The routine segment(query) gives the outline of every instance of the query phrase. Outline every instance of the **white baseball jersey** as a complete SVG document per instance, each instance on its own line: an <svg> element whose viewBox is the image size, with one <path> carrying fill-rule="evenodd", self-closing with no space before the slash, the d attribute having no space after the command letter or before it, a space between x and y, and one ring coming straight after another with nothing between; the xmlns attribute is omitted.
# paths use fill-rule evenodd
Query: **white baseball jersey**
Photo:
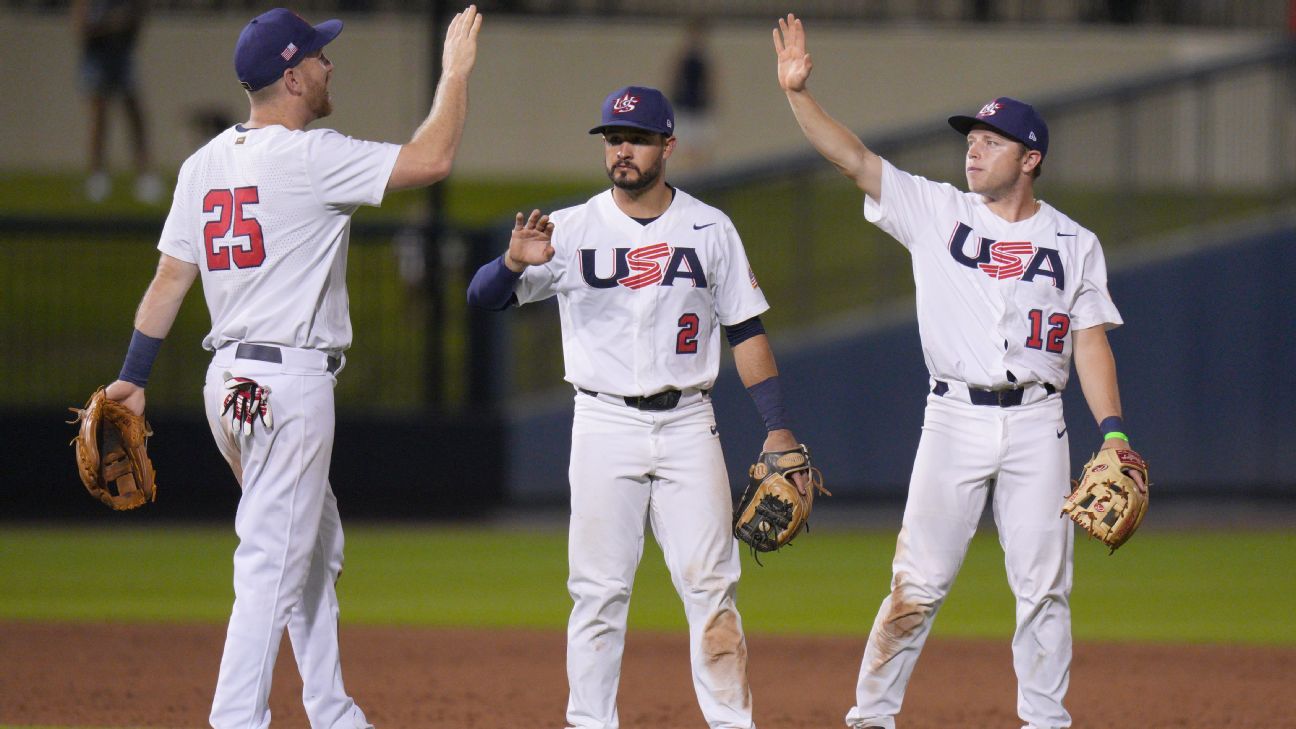
<svg viewBox="0 0 1296 729"><path fill-rule="evenodd" d="M1010 371L1017 383L1038 382L1064 389L1069 376L1072 347L1071 331L1101 325L1112 328L1123 323L1108 293L1105 260L1096 236L1043 201L1035 215L1018 222L1008 222L988 209L981 195L903 172L884 160L881 202L865 196L864 215L910 250L916 288L918 323L927 368L934 379L962 381L979 388L999 389L1011 386Z"/></svg>
<svg viewBox="0 0 1296 729"><path fill-rule="evenodd" d="M172 207L157 247L165 254L198 265L213 326L202 345L212 351L233 340L339 353L351 345L352 334L345 278L351 216L360 205L379 205L401 146L356 140L331 130L291 131L279 125L252 130L238 125L225 131L195 153L181 167Z"/></svg>
<svg viewBox="0 0 1296 729"><path fill-rule="evenodd" d="M581 205L553 212L555 257L545 265L528 267L516 287L519 304L543 300L558 293L567 381L580 388L622 396L651 395L666 389L711 388L717 377L720 360L720 327L744 322L769 308L751 270L738 232L724 213L677 189L673 201L664 214L646 226L629 217L616 206L610 189Z"/></svg>

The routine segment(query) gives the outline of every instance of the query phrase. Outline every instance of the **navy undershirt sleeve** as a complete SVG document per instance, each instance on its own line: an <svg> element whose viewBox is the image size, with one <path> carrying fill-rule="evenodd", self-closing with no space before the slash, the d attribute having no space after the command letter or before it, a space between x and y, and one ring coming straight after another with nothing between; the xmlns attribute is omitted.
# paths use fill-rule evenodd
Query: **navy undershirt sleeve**
<svg viewBox="0 0 1296 729"><path fill-rule="evenodd" d="M507 268L501 256L479 268L468 286L467 295L468 304L474 307L495 311L502 311L517 303L514 287L522 275Z"/></svg>
<svg viewBox="0 0 1296 729"><path fill-rule="evenodd" d="M759 316L756 316L734 325L723 327L726 337L731 348L750 338L765 333L762 323Z"/></svg>

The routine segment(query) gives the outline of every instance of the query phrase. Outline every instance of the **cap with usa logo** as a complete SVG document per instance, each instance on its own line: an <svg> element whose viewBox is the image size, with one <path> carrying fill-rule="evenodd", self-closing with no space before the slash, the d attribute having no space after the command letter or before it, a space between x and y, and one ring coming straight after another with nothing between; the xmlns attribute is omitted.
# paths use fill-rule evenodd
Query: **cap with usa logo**
<svg viewBox="0 0 1296 729"><path fill-rule="evenodd" d="M983 105L975 116L958 115L949 117L948 122L957 131L965 135L971 131L976 124L983 124L1021 143L1029 149L1038 151L1043 155L1047 154L1049 141L1047 125L1031 104L1007 97L1000 97Z"/></svg>
<svg viewBox="0 0 1296 729"><path fill-rule="evenodd" d="M292 11L284 8L275 8L254 18L243 29L236 44L234 59L236 73L242 87L249 91L259 90L278 80L286 69L295 67L307 55L321 49L339 35L343 26L342 21L336 19L328 20L314 26Z"/></svg>
<svg viewBox="0 0 1296 729"><path fill-rule="evenodd" d="M591 129L589 134L599 134L610 128L625 127L658 133L668 136L674 136L674 116L672 106L663 93L655 88L635 86L628 86L616 90L607 96L602 105L601 124Z"/></svg>

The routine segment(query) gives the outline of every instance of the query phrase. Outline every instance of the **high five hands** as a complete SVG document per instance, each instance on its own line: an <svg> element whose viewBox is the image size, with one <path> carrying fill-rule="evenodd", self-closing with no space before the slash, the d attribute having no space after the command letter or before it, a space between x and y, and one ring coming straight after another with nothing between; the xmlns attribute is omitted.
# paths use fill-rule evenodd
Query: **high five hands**
<svg viewBox="0 0 1296 729"><path fill-rule="evenodd" d="M551 243L554 226L547 214L542 214L538 209L533 211L524 219L522 212L518 212L515 217L515 225L512 231L507 252L504 257L505 266L516 273L521 273L527 266L542 265L554 258L555 250Z"/></svg>
<svg viewBox="0 0 1296 729"><path fill-rule="evenodd" d="M777 74L781 88L786 92L799 92L804 90L813 65L811 58L806 49L805 34L802 21L790 13L786 19L780 18L778 22L779 27L773 30L774 47L777 53Z"/></svg>
<svg viewBox="0 0 1296 729"><path fill-rule="evenodd" d="M477 49L477 39L482 23L482 18L474 4L454 16L448 27L443 48L442 68L444 73L463 74L470 73L474 65Z"/></svg>

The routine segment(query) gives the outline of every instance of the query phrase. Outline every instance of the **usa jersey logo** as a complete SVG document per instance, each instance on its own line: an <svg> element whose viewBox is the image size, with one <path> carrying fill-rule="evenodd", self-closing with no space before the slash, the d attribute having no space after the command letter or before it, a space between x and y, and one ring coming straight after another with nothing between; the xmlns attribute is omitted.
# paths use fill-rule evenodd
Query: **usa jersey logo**
<svg viewBox="0 0 1296 729"><path fill-rule="evenodd" d="M635 290L655 285L674 286L678 279L688 279L694 288L706 288L708 284L703 267L695 249L684 247L674 248L663 242L635 248L597 249L580 249L580 265L582 278L587 285L596 289L607 289L619 286ZM611 276L600 276L599 271L608 269L606 262L609 252L612 260Z"/></svg>
<svg viewBox="0 0 1296 729"><path fill-rule="evenodd" d="M974 254L969 254L965 246L973 231L971 227L961 222L956 225L950 239L948 249L953 259L963 266L979 270L995 280L1018 279L1024 282L1032 282L1038 277L1049 277L1056 288L1065 291L1065 273L1059 250L1042 246L1036 247L1031 242L1017 241L998 241L978 236L978 247Z"/></svg>

